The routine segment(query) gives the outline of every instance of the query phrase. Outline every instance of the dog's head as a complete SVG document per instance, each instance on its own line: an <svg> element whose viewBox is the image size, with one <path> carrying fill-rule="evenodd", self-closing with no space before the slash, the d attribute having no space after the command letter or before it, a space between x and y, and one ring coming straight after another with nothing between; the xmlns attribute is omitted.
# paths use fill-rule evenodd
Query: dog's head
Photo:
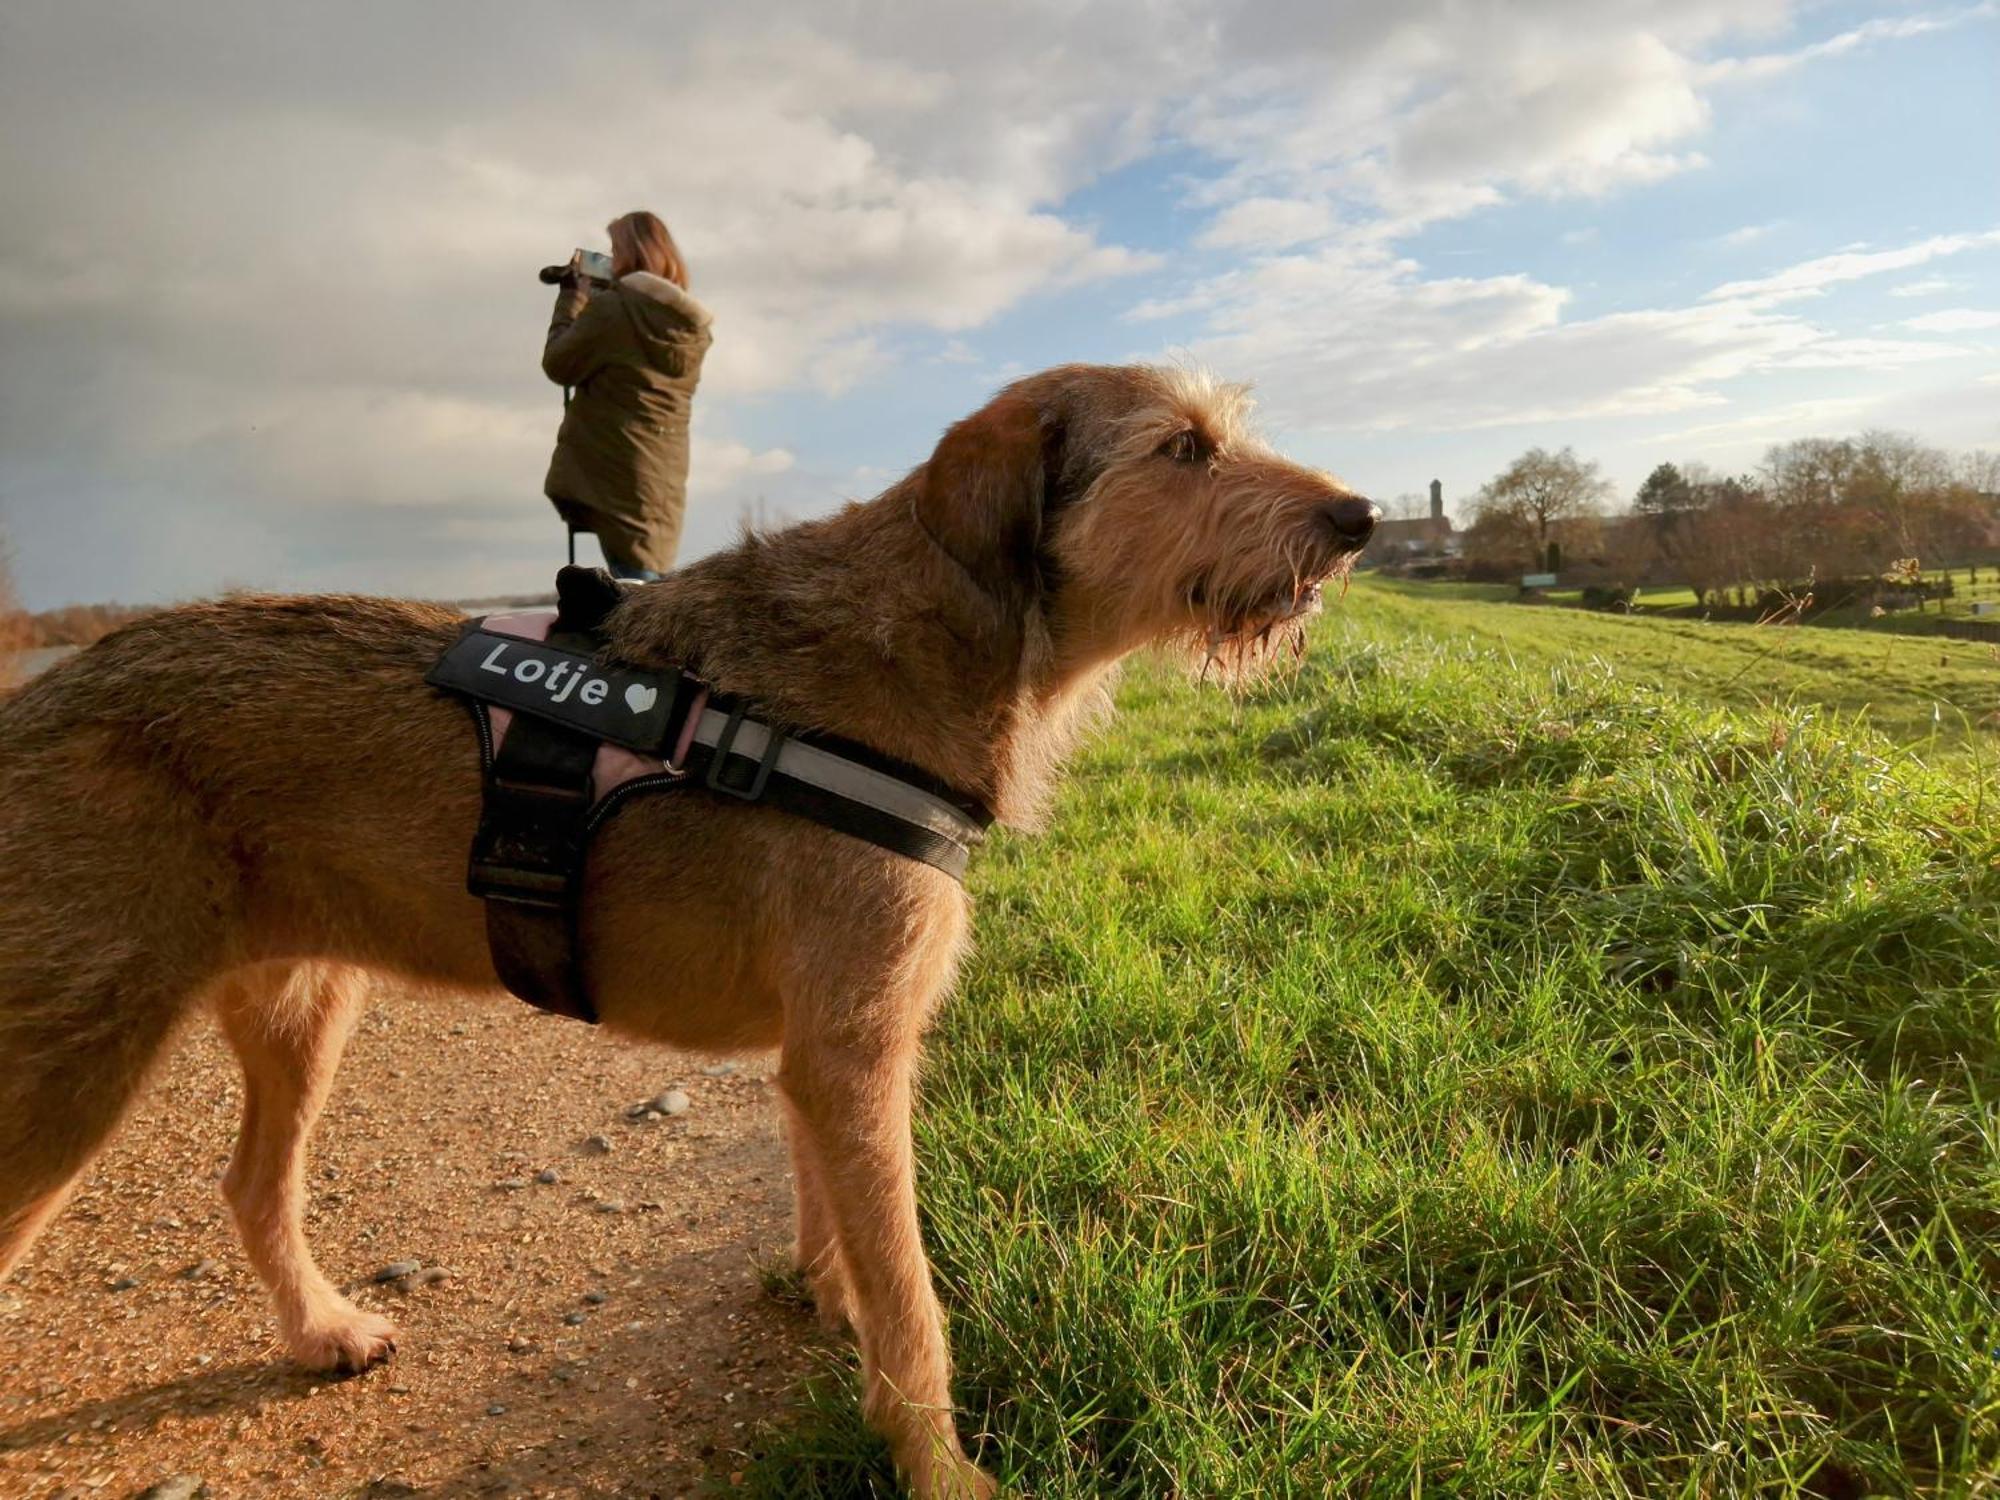
<svg viewBox="0 0 2000 1500"><path fill-rule="evenodd" d="M1152 641L1179 642L1231 667L1252 667L1298 647L1325 582L1345 574L1374 528L1380 509L1325 473L1285 461L1250 433L1245 390L1188 371L1151 366L1063 366L1020 380L947 432L925 469L914 503L920 523L985 598L1011 618L1039 610L1062 657L1072 668L1112 659Z"/></svg>

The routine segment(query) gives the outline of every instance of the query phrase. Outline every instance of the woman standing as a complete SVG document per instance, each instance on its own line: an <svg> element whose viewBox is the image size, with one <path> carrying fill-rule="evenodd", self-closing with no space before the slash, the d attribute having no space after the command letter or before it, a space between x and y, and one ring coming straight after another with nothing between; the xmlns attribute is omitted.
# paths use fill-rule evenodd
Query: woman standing
<svg viewBox="0 0 2000 1500"><path fill-rule="evenodd" d="M574 259L556 300L542 363L548 378L571 388L544 491L572 529L594 531L615 577L654 580L673 567L685 506L691 403L711 336L709 311L688 292L688 271L666 226L656 215L641 211L627 214L608 225L612 249L612 283L593 287Z"/></svg>

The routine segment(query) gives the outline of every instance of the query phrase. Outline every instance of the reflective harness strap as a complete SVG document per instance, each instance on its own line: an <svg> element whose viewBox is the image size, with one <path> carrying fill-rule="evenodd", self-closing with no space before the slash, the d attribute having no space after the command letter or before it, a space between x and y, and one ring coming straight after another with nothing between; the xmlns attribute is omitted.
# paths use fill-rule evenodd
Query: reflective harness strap
<svg viewBox="0 0 2000 1500"><path fill-rule="evenodd" d="M685 765L690 780L713 792L751 802L764 802L930 865L962 880L984 825L978 814L935 792L854 759L851 746L844 755L806 738L792 737L750 717L740 705L704 706L698 715Z"/></svg>
<svg viewBox="0 0 2000 1500"><path fill-rule="evenodd" d="M633 795L683 788L781 809L963 878L972 849L992 819L982 804L877 751L827 734L791 734L750 716L742 704L715 696L685 672L668 677L602 665L601 621L621 595L606 574L567 567L557 576L561 610L542 641L474 621L427 675L427 682L466 698L479 727L485 773L481 818L471 851L467 889L484 900L489 946L496 971L510 992L545 1010L593 1023L599 1019L583 973L578 928L582 876L593 834ZM555 690L559 670L570 674L566 688ZM511 715L497 735L494 715Z"/></svg>

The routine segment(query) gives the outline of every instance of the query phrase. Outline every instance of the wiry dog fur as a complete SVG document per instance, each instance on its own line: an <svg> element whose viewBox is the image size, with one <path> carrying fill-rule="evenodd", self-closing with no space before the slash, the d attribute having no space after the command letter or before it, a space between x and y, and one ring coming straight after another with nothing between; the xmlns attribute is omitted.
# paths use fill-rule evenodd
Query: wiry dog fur
<svg viewBox="0 0 2000 1500"><path fill-rule="evenodd" d="M242 1062L247 1092L242 1134L223 1187L295 1358L314 1367L359 1370L393 1349L392 1326L345 1301L315 1266L301 1232L304 1147L372 970L423 986L495 989L480 908L462 879L481 791L466 709L422 680L461 622L445 608L373 599L247 597L175 609L118 632L0 704L0 1275L15 1265L112 1129L174 1026L199 1002L211 1006ZM1163 639L1239 668L1294 646L1320 581L1343 569L1372 526L1373 508L1326 475L1285 462L1249 436L1242 393L1181 370L1069 366L1024 379L947 432L930 459L875 500L738 545L629 596L609 621L614 658L654 666L682 662L780 722L851 736L981 796L1008 822L1033 820L1066 749L1124 654ZM774 810L679 793L638 800L603 831L590 860L582 908L589 984L609 1027L695 1049L777 1048L797 1186L797 1254L826 1318L853 1326L863 1355L865 1408L919 1495L991 1493L955 1437L941 1317L919 1238L909 1125L914 1054L967 942L969 903L961 887L935 870Z"/></svg>

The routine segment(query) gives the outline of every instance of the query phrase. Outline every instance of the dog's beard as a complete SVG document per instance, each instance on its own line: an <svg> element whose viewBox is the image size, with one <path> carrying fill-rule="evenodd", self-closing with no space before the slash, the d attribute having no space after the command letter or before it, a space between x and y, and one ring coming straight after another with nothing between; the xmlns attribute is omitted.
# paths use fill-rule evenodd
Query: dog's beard
<svg viewBox="0 0 2000 1500"><path fill-rule="evenodd" d="M1203 679L1232 684L1256 680L1274 671L1294 669L1305 655L1308 621L1321 610L1325 589L1335 586L1344 594L1356 554L1349 553L1311 573L1298 571L1288 580L1259 589L1218 589L1206 579L1191 585L1187 600L1192 618L1185 629L1176 633L1178 646L1186 650Z"/></svg>

